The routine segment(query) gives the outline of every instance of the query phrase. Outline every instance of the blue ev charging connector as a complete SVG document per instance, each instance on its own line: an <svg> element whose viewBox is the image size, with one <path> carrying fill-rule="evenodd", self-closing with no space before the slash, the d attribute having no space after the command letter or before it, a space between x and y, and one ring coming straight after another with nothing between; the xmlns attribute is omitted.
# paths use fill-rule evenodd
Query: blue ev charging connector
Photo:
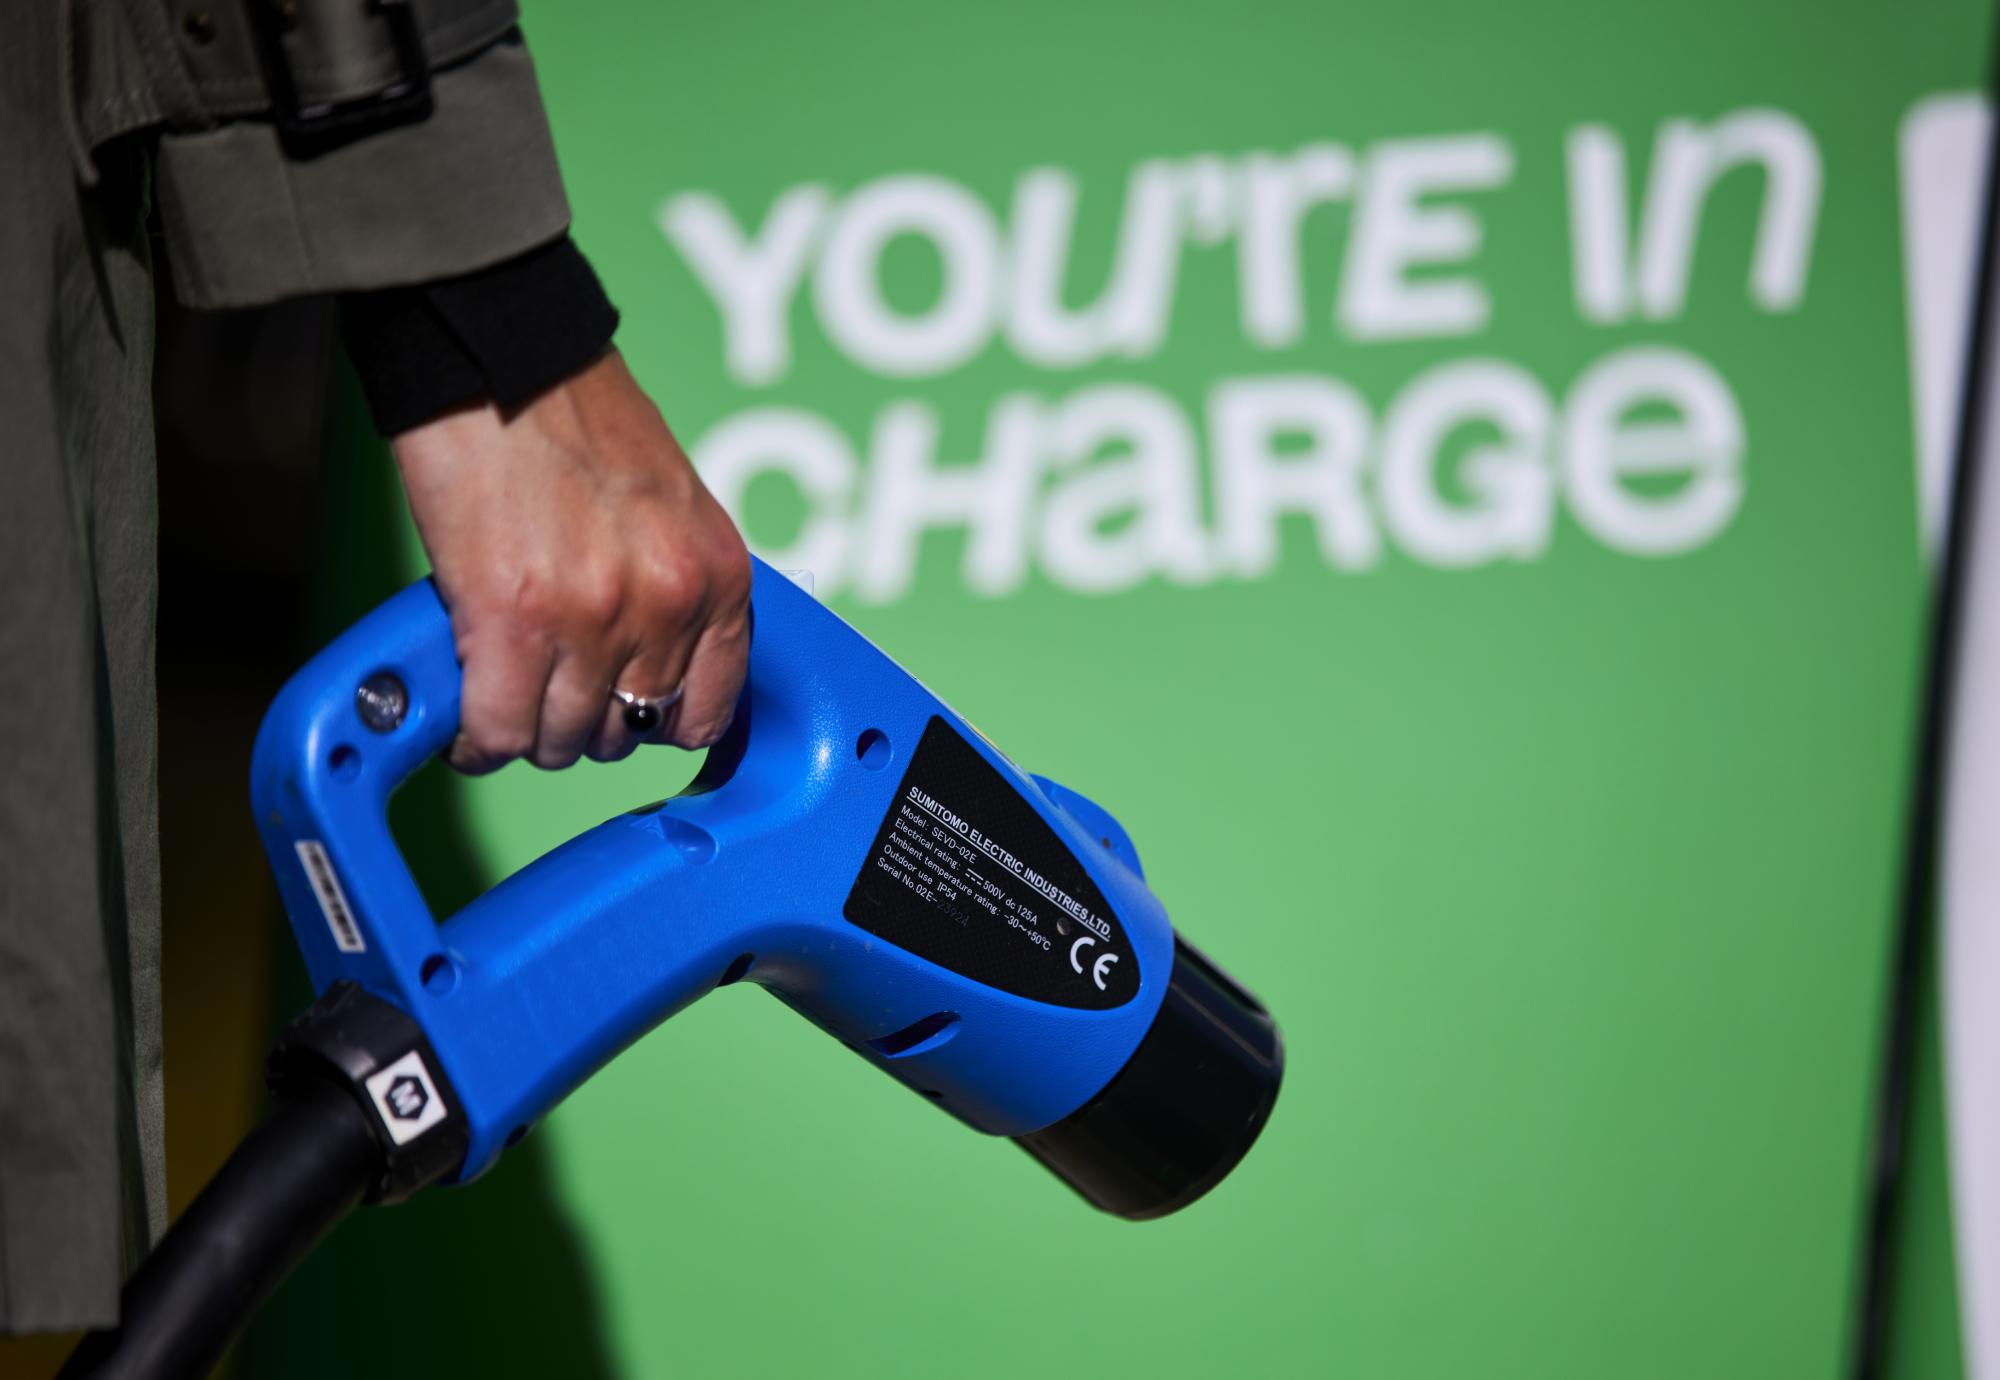
<svg viewBox="0 0 2000 1380"><path fill-rule="evenodd" d="M1277 1029L1262 1006L1175 933L1122 826L1075 790L1024 772L881 651L782 574L756 562L749 675L733 726L684 793L607 820L531 863L441 923L433 916L388 828L390 794L455 738L461 685L448 615L430 581L403 590L329 645L286 685L267 714L252 759L252 799L264 844L319 999L273 1051L272 1084L281 1101L327 1108L326 1088L345 1091L343 1138L357 1106L381 1149L353 1197L394 1201L430 1181L475 1179L510 1143L628 1044L720 984L754 981L882 1069L979 1131L1011 1137L1096 1206L1131 1219L1172 1213L1214 1187L1246 1153L1272 1111L1284 1062Z"/></svg>

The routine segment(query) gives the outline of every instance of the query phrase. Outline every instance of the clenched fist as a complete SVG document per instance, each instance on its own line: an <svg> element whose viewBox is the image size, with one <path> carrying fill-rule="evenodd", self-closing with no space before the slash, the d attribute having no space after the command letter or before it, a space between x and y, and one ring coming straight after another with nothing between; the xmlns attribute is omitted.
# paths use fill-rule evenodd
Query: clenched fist
<svg viewBox="0 0 2000 1380"><path fill-rule="evenodd" d="M644 738L661 738L691 749L713 743L728 726L746 668L750 579L749 558L735 527L703 485L664 421L614 351L509 417L490 404L458 410L393 438L392 445L416 523L450 614L463 676L461 727L448 759L461 770L478 774L522 756L545 768L624 757ZM614 688L656 701L681 693L658 727L643 735L629 727Z"/></svg>

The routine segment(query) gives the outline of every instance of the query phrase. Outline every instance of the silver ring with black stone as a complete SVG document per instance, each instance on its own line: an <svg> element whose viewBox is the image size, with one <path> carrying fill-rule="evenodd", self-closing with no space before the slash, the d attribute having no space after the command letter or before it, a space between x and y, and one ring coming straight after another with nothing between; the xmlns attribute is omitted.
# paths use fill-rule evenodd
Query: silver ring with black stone
<svg viewBox="0 0 2000 1380"><path fill-rule="evenodd" d="M660 727L668 710L682 697L682 688L677 686L665 696L647 697L613 686L610 691L611 696L622 704L624 722L634 733L644 736L652 733Z"/></svg>

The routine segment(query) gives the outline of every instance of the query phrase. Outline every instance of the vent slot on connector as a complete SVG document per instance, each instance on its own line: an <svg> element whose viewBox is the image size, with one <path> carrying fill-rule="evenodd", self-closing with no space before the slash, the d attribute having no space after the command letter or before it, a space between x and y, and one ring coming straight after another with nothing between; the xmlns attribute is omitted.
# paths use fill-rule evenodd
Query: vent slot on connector
<svg viewBox="0 0 2000 1380"><path fill-rule="evenodd" d="M869 1041L868 1046L884 1058L895 1059L930 1050L942 1045L956 1033L960 1023L959 1015L951 1012L934 1012L898 1030Z"/></svg>

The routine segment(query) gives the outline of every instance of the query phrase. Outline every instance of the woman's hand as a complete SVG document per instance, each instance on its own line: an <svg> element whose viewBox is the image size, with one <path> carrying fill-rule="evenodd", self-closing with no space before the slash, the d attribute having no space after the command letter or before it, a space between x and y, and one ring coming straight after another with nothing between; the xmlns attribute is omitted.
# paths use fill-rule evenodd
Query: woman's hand
<svg viewBox="0 0 2000 1380"><path fill-rule="evenodd" d="M396 436L391 444L417 525L449 612L464 674L460 734L447 755L454 767L478 774L522 756L547 769L568 766L581 755L613 761L655 736L691 749L713 743L728 727L743 680L748 646L750 569L747 552L731 520L705 489L674 436L614 351L509 417L490 404L462 409ZM658 728L643 736L629 728L613 687L653 700L682 692Z"/></svg>

